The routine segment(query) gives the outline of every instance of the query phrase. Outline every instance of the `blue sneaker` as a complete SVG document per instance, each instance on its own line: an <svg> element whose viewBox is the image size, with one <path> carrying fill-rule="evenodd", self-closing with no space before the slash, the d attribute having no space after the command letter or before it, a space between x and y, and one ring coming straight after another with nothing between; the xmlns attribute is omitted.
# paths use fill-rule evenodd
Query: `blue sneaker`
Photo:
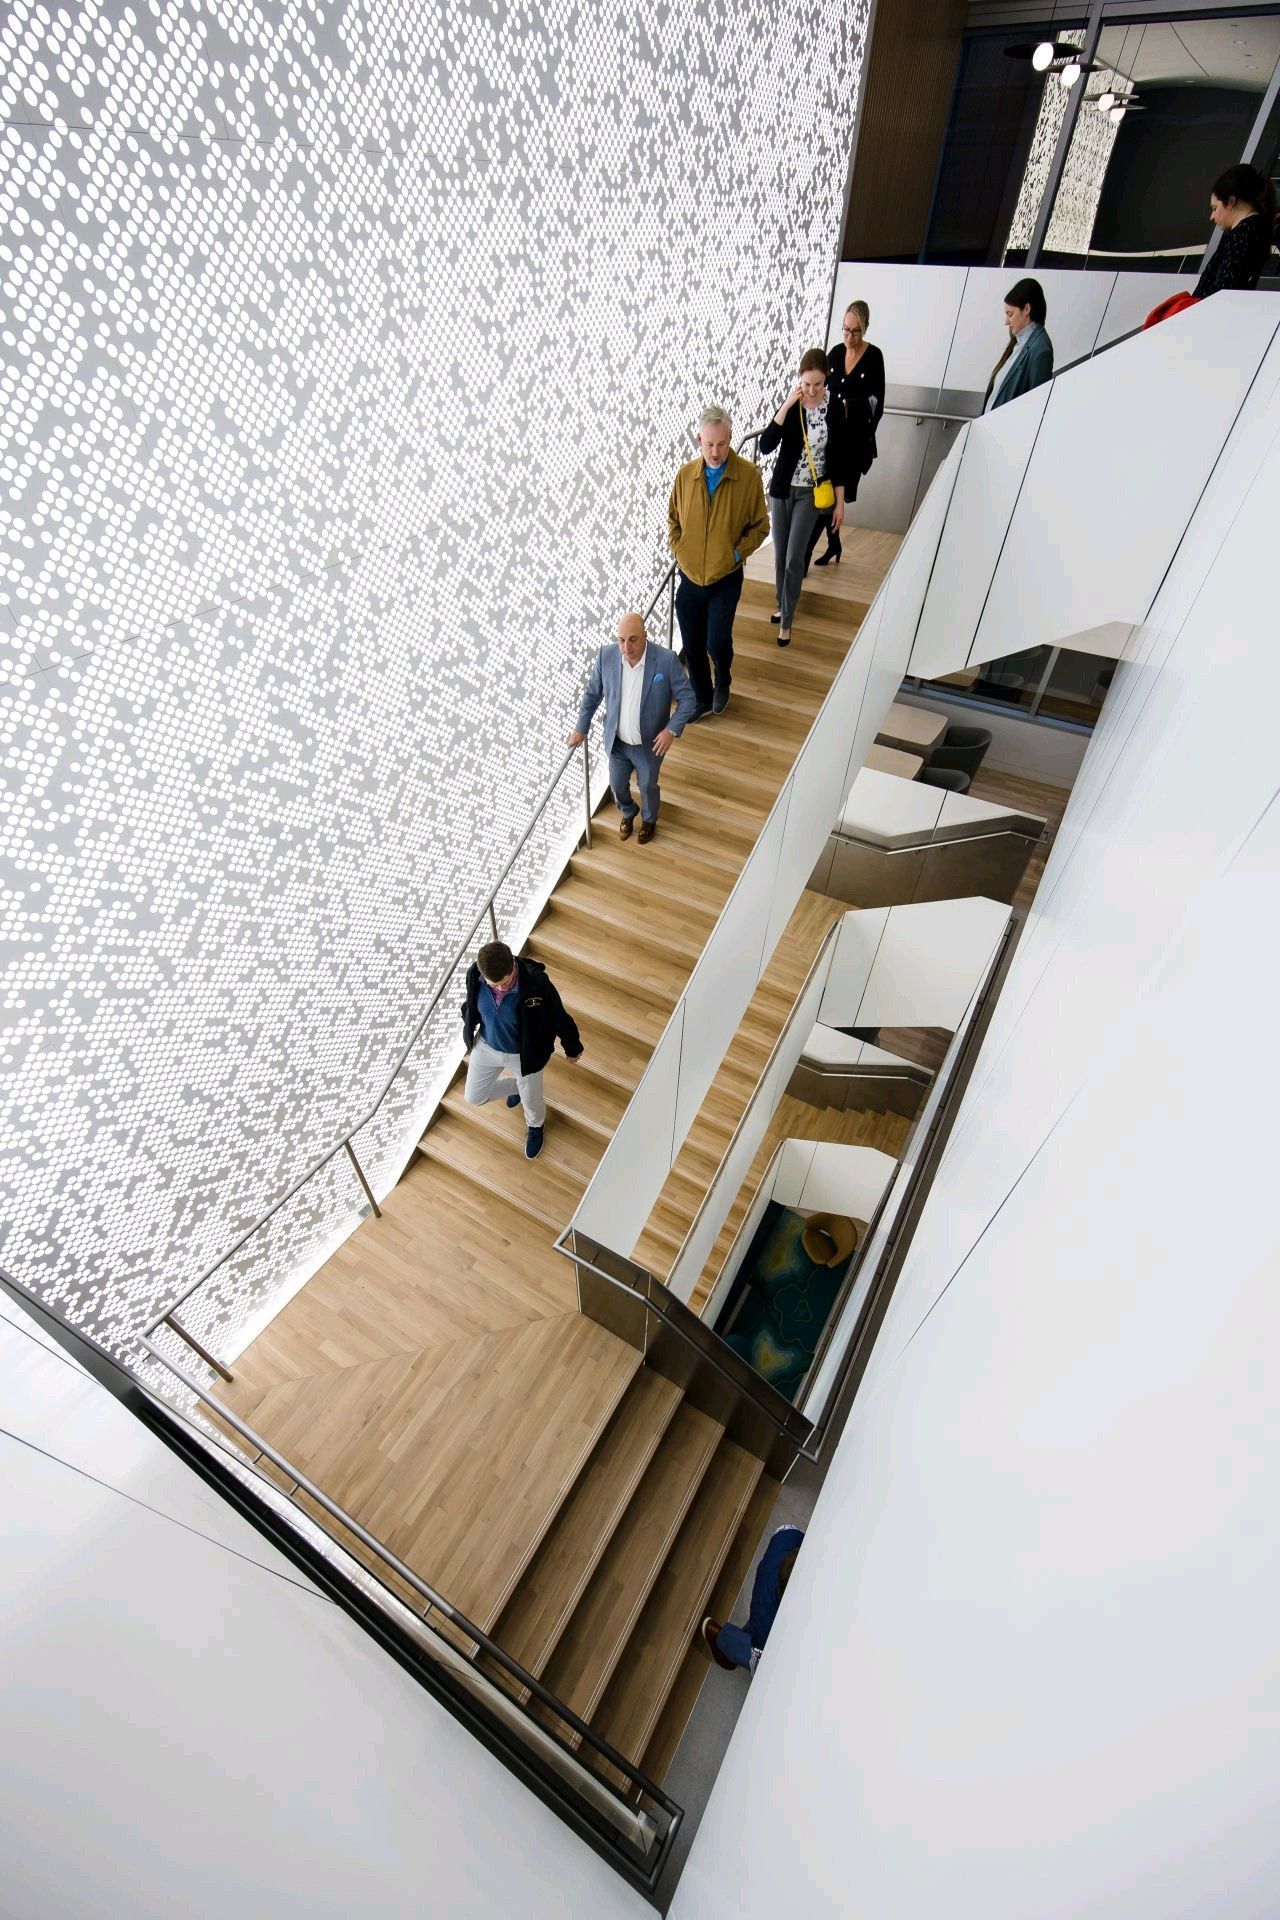
<svg viewBox="0 0 1280 1920"><path fill-rule="evenodd" d="M506 1105L509 1110L516 1109L521 1103L521 1094L517 1091L507 1096L506 1101Z"/></svg>
<svg viewBox="0 0 1280 1920"><path fill-rule="evenodd" d="M544 1130L542 1126L534 1127L530 1126L527 1131L525 1146L525 1157L531 1160L539 1155L543 1147Z"/></svg>

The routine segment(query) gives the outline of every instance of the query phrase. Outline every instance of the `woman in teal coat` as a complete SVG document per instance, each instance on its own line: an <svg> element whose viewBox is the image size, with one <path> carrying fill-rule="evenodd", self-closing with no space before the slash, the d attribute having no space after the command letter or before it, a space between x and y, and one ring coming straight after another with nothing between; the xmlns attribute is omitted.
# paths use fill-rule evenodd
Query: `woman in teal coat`
<svg viewBox="0 0 1280 1920"><path fill-rule="evenodd" d="M1009 342L988 383L983 412L992 411L1049 380L1053 373L1053 346L1045 328L1047 305L1043 289L1037 280L1024 278L1017 281L1005 296L1004 315L1009 334Z"/></svg>

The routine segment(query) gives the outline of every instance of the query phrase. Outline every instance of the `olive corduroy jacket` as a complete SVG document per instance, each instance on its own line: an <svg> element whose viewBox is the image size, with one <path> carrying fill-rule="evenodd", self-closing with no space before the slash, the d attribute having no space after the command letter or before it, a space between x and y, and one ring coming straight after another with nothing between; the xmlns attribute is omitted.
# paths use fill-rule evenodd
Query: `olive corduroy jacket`
<svg viewBox="0 0 1280 1920"><path fill-rule="evenodd" d="M727 455L725 472L712 497L708 496L704 461L701 455L679 467L669 498L669 544L680 572L696 585L707 586L735 571L769 534L769 521L759 468L732 450Z"/></svg>

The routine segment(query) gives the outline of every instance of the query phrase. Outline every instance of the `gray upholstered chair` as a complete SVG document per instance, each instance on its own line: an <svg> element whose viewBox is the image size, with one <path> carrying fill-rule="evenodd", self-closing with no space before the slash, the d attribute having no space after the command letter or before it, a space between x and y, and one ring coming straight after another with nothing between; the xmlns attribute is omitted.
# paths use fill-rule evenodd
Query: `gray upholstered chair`
<svg viewBox="0 0 1280 1920"><path fill-rule="evenodd" d="M943 740L930 756L930 766L935 769L960 771L968 774L971 778L977 774L992 740L992 733L984 728L950 723Z"/></svg>

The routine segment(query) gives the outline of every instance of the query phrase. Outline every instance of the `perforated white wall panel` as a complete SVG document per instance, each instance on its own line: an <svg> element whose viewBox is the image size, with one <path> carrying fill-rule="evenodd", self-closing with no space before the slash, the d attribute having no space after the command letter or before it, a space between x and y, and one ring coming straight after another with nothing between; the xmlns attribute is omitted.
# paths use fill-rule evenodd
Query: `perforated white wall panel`
<svg viewBox="0 0 1280 1920"><path fill-rule="evenodd" d="M3 1263L111 1338L175 1295L370 1105L557 761L590 649L662 573L665 492L701 401L715 397L758 424L804 344L823 338L868 3L816 10L732 0L510 4L101 4L10 4L0 18L0 508L4 759L14 772L2 819L6 998ZM344 1158L308 1187L228 1270L204 1318L226 1345L279 1284L350 1224L358 1194ZM458 991L358 1148L376 1183L391 1176L448 1056ZM502 896L503 931L518 930L582 803L572 783Z"/></svg>

